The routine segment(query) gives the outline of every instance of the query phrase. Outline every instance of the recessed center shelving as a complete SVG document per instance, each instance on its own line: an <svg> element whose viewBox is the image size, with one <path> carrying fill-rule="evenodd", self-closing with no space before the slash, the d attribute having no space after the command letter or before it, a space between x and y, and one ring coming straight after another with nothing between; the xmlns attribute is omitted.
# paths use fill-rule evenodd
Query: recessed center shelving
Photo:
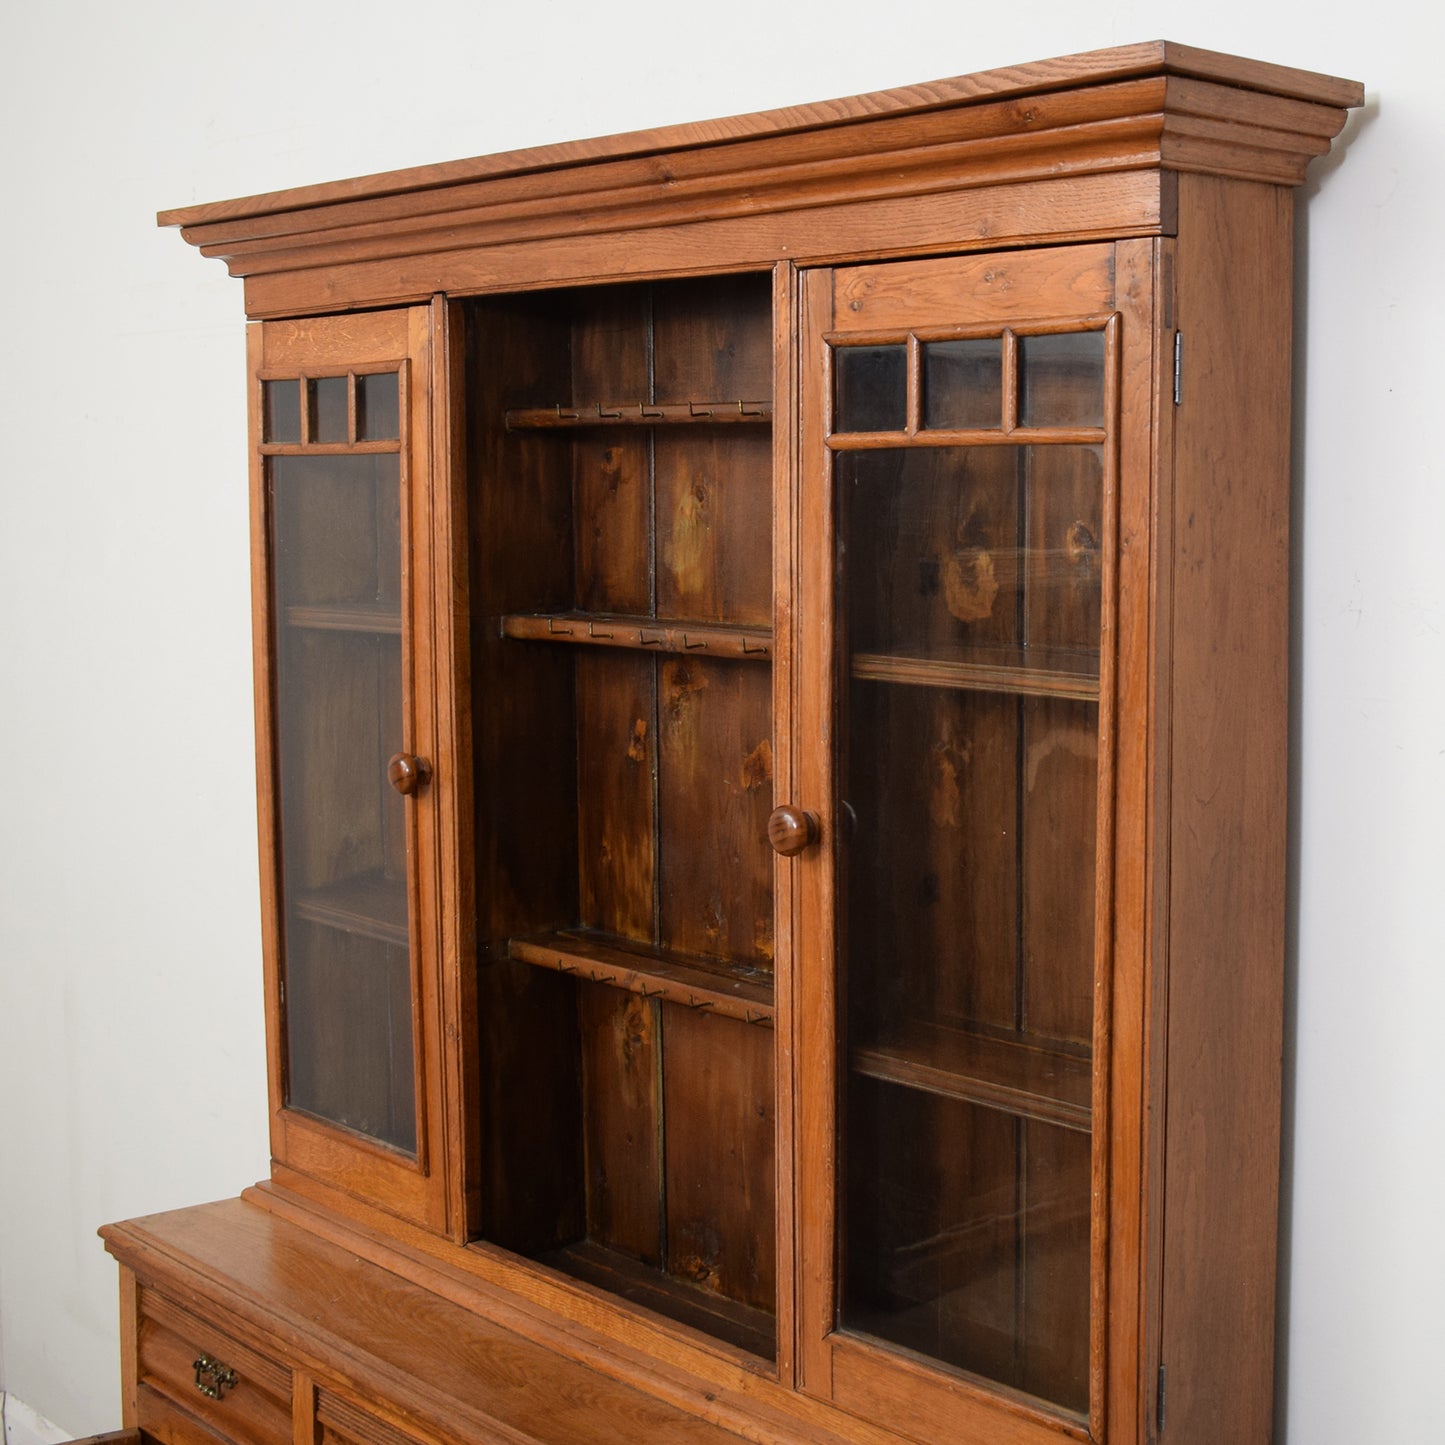
<svg viewBox="0 0 1445 1445"><path fill-rule="evenodd" d="M767 661L772 651L771 630L737 624L692 621L621 614L571 612L510 614L501 619L502 634L510 638L671 653L696 654Z"/></svg>
<svg viewBox="0 0 1445 1445"><path fill-rule="evenodd" d="M770 1313L729 1299L707 1289L704 1285L661 1274L618 1251L583 1241L540 1258L540 1262L577 1279L710 1334L758 1356L767 1357L776 1349L776 1322Z"/></svg>
<svg viewBox="0 0 1445 1445"><path fill-rule="evenodd" d="M510 1065L484 1080L478 1109L493 1158L478 1235L763 1358L776 1353L773 857L765 833L774 798L772 699L773 334L771 278L744 275L480 298L467 308L475 777L479 851L494 862L479 886L477 932L485 960L478 979L483 1032Z"/></svg>
<svg viewBox="0 0 1445 1445"><path fill-rule="evenodd" d="M741 425L766 425L771 422L773 406L771 401L738 399L723 401L710 400L657 404L640 401L621 403L594 402L589 404L558 403L551 407L508 409L505 414L506 427L515 430L565 430L600 426Z"/></svg>
<svg viewBox="0 0 1445 1445"><path fill-rule="evenodd" d="M565 931L508 940L508 957L633 993L756 1024L772 1025L774 1013L772 975L745 964L730 964L583 931Z"/></svg>

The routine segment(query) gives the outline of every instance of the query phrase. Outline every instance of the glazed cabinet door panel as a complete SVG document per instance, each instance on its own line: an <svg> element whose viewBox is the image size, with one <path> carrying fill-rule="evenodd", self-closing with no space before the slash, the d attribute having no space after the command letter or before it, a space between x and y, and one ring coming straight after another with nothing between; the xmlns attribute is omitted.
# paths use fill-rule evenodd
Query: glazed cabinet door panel
<svg viewBox="0 0 1445 1445"><path fill-rule="evenodd" d="M1122 436L1121 388L1126 324L1147 351L1148 327L1120 315L1113 245L815 272L807 279L804 369L804 593L829 626L803 643L802 735L832 739L803 769L803 796L823 815L822 846L804 855L803 1075L826 1083L803 1097L803 1138L826 1141L802 1167L804 1385L872 1418L882 1413L922 1438L942 1438L991 1412L990 1440L1102 1435L1112 1203L1109 1110L1113 929L1116 686Z"/></svg>
<svg viewBox="0 0 1445 1445"><path fill-rule="evenodd" d="M425 309L261 325L252 328L258 720L264 888L269 959L273 1151L277 1162L420 1223L444 1223L436 1024L438 969L436 697L447 695L434 668L429 394L430 318Z"/></svg>

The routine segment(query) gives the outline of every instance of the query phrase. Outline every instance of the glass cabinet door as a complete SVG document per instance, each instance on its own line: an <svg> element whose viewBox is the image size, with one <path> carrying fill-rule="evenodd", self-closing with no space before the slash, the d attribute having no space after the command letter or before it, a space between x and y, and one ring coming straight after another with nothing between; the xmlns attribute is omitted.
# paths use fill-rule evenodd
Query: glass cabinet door
<svg viewBox="0 0 1445 1445"><path fill-rule="evenodd" d="M263 836L272 840L274 903L273 1089L280 1161L363 1192L392 1209L414 1215L428 1194L424 1026L434 954L425 929L423 809L429 804L433 763L413 694L414 641L427 601L410 586L415 512L427 489L418 485L409 312L343 321L264 324L257 378L259 541L269 564L258 608L265 617L268 788L263 786Z"/></svg>
<svg viewBox="0 0 1445 1445"><path fill-rule="evenodd" d="M1002 1396L1026 1415L1088 1423L1101 1349L1108 1175L1098 1111L1104 1092L1110 966L1107 898L1109 827L1107 727L1118 401L1117 327L1106 248L1079 248L1068 286L1053 285L1038 262L969 260L843 270L810 282L809 307L817 343L805 381L805 429L824 538L811 548L806 587L827 597L829 630L815 658L827 714L803 725L832 732L831 756L813 782L832 825L815 866L829 870L828 906L803 963L818 968L822 1025L806 1055L826 1062L835 1085L819 1119L834 1140L831 1170L805 1174L803 1212L827 1221L832 1274L802 1302L823 1337L805 1357L805 1375L830 1379L835 1399L910 1379L915 1399Z"/></svg>

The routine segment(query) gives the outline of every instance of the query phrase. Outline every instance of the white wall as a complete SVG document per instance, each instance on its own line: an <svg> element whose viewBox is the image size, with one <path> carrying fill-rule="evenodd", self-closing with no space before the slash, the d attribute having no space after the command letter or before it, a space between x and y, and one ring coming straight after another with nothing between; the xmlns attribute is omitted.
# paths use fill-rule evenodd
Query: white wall
<svg viewBox="0 0 1445 1445"><path fill-rule="evenodd" d="M1441 1198L1445 1191L1445 942L1440 897L1445 880L1445 478L1435 450L1445 370L1440 269L1445 112L1435 73L1443 36L1438 7L1398 0L1274 9L1249 0L1084 7L1067 0L967 10L940 0L894 5L832 0L664 8L561 0L326 4L55 0L8 10L0 67L4 348L0 366L0 757L6 762L0 869L0 1385L77 1433L118 1423L115 1270L93 1234L102 1221L232 1194L266 1172L249 666L241 286L152 222L155 209L542 142L781 105L1159 36L1364 79L1372 102L1312 184L1300 255L1310 314L1302 336L1299 536L1292 1089L1288 1101L1282 1404L1289 1445L1424 1445L1444 1348Z"/></svg>

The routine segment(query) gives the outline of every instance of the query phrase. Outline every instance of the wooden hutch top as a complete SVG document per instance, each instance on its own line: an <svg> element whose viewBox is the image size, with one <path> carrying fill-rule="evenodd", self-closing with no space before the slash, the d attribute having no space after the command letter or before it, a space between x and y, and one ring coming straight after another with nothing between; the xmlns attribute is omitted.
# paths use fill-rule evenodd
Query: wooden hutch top
<svg viewBox="0 0 1445 1445"><path fill-rule="evenodd" d="M650 273L752 268L783 256L825 263L876 250L872 205L908 251L1024 243L1047 232L1049 239L1173 233L1173 172L1197 172L1286 185L1301 183L1309 160L1325 152L1364 93L1359 83L1165 42L1151 41L838 100L444 163L162 212L157 218L245 279L247 312L262 317L416 301L439 291L462 293L625 275L643 265ZM625 234L677 227L676 236L635 262L616 244ZM1069 237L1058 233L1059 201L1075 220Z"/></svg>

